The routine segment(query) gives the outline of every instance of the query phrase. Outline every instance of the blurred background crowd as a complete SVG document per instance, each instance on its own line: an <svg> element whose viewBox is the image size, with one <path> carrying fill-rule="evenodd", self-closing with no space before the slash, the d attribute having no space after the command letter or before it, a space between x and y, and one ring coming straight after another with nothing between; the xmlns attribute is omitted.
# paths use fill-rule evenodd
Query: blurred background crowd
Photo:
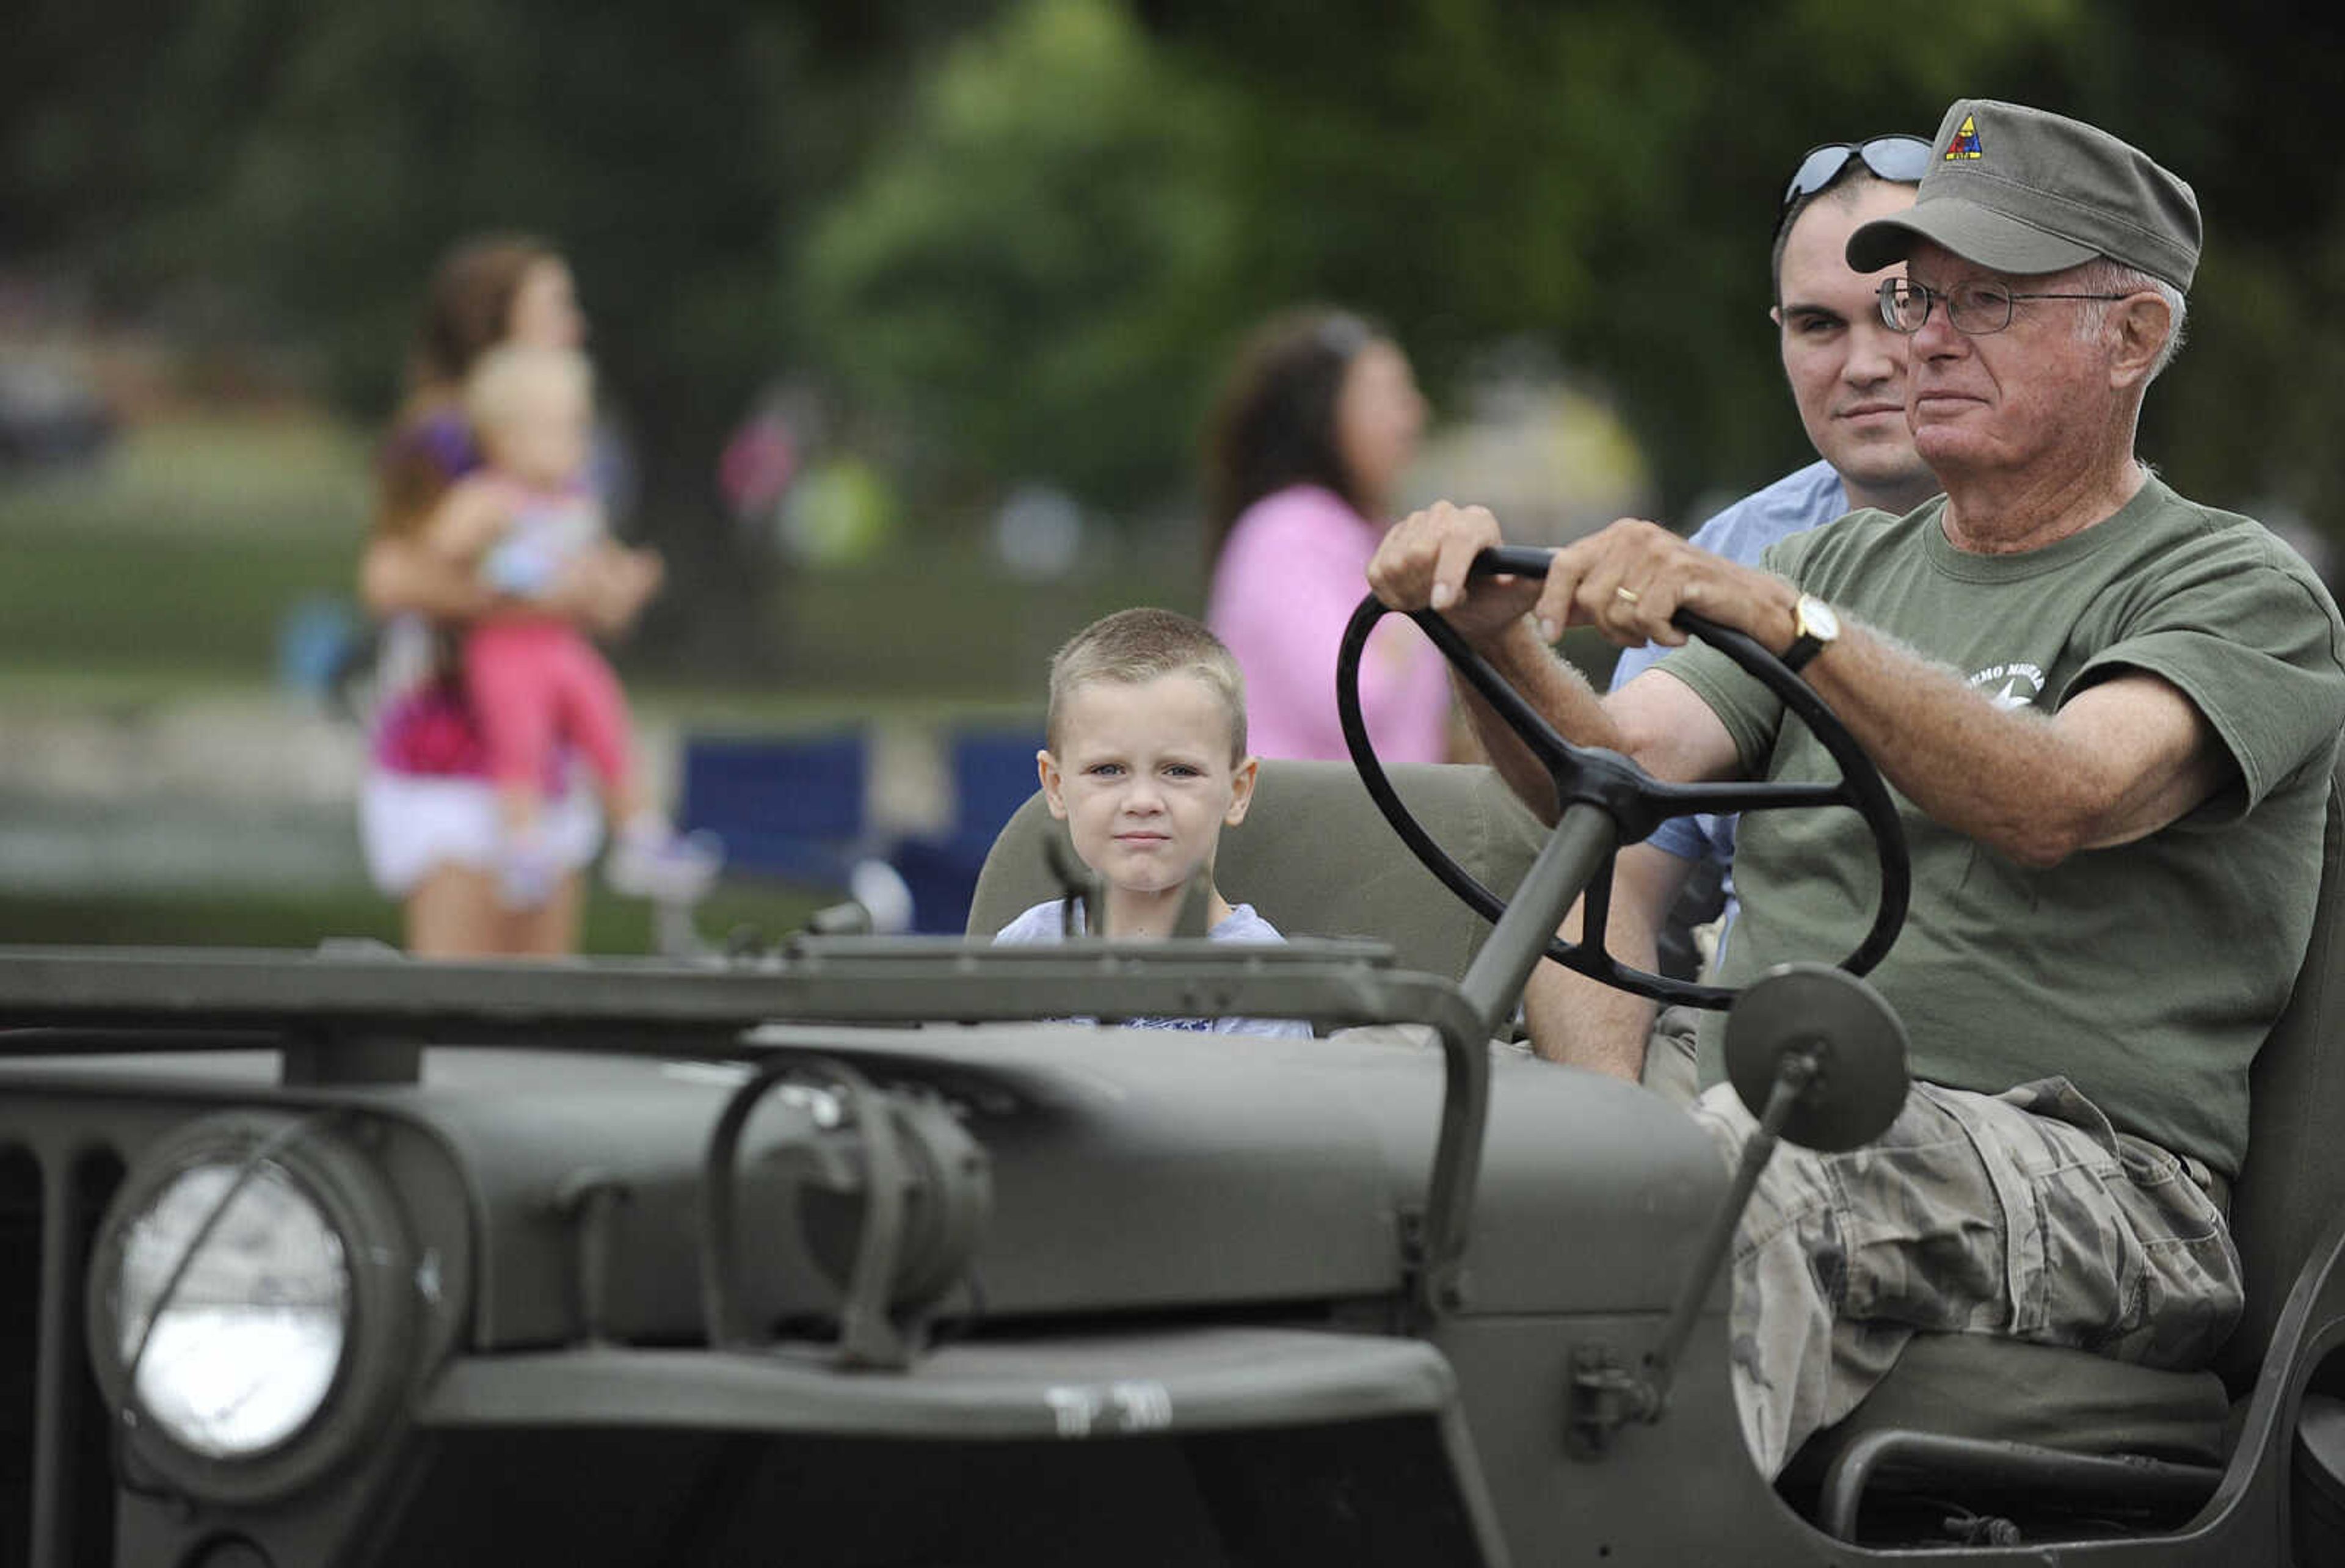
<svg viewBox="0 0 2345 1568"><path fill-rule="evenodd" d="M1682 525L1807 457L1768 325L1763 252L1785 171L1816 141L1930 126L1954 96L1998 96L2060 109L2147 146L2196 184L2209 227L2187 354L2147 407L2141 449L2186 492L2262 516L2320 562L2344 518L2345 187L2327 113L2345 68L2345 19L2267 0L1979 0L1908 15L1835 1L1365 0L1338 8L1221 0L413 0L16 1L0 50L0 940L311 943L326 936L401 936L400 909L367 884L355 828L371 622L357 592L386 431L414 389L413 347L432 269L468 235L537 234L567 259L596 370L598 485L619 539L658 551L665 585L612 652L661 794L736 830L796 799L819 848L746 845L708 918L793 925L838 867L880 841L904 845L911 892L949 891L1000 801L1024 794L1049 652L1101 612L1139 602L1203 612L1215 551L1241 507L1213 432L1267 321L1387 348L1386 415L1408 425L1398 465L1336 498L1365 515L1442 495L1491 503L1518 539L1557 543L1628 511ZM584 910L585 946L639 951L653 940L645 906L597 893Z"/></svg>

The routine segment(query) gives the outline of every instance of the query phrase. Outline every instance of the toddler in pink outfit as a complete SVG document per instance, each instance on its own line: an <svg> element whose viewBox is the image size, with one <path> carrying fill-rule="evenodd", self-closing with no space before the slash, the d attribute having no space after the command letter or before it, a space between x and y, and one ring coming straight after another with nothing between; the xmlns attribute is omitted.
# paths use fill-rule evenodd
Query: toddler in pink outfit
<svg viewBox="0 0 2345 1568"><path fill-rule="evenodd" d="M498 872L506 902L523 908L543 901L561 873L541 827L549 771L560 740L574 744L586 759L615 832L605 876L619 892L688 901L705 893L722 858L710 835L676 836L643 786L626 700L606 660L570 622L528 607L564 572L599 561L608 570L643 570L634 558L597 551L605 532L601 509L583 479L591 455L592 370L575 349L508 345L484 356L465 385L465 407L486 466L457 484L426 535L429 547L477 571L511 607L474 622L463 639L462 673L497 795L506 840Z"/></svg>

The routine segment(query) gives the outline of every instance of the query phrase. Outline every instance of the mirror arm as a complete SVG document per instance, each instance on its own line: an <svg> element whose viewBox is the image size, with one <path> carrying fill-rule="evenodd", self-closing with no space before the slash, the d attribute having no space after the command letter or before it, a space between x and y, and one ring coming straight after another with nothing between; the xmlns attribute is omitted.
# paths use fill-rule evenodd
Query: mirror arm
<svg viewBox="0 0 2345 1568"><path fill-rule="evenodd" d="M1736 1175L1716 1210L1698 1252L1696 1265L1682 1286L1655 1348L1644 1356L1641 1368L1632 1371L1603 1355L1583 1357L1574 1371L1571 1426L1575 1451L1589 1458L1604 1450L1613 1431L1629 1420L1656 1423L1665 1415L1678 1363L1721 1269L1731 1250L1737 1226L1758 1181L1780 1141L1785 1124L1822 1067L1823 1052L1814 1047L1794 1047L1782 1052L1759 1126L1744 1144Z"/></svg>
<svg viewBox="0 0 2345 1568"><path fill-rule="evenodd" d="M1657 1346L1646 1358L1644 1381L1650 1402L1639 1413L1649 1423L1663 1416L1679 1361L1718 1272L1729 1255L1738 1224L1759 1179L1779 1143L1785 1124L1822 1066L1822 1054L1813 1047L1795 1047L1782 1053L1759 1125L1744 1144L1735 1178L1714 1215L1697 1255L1696 1268L1684 1283Z"/></svg>
<svg viewBox="0 0 2345 1568"><path fill-rule="evenodd" d="M1568 806L1508 903L1507 912L1479 948L1459 986L1487 1035L1496 1036L1571 904L1606 866L1616 840L1612 818L1599 805L1578 801Z"/></svg>

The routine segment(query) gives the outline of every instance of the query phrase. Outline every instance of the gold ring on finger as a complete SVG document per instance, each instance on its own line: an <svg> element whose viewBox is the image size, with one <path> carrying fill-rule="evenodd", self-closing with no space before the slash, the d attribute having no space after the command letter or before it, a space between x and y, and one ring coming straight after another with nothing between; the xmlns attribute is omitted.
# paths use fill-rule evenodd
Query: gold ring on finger
<svg viewBox="0 0 2345 1568"><path fill-rule="evenodd" d="M1638 604L1640 597L1638 592L1625 586L1616 586L1615 594L1617 598L1632 606Z"/></svg>

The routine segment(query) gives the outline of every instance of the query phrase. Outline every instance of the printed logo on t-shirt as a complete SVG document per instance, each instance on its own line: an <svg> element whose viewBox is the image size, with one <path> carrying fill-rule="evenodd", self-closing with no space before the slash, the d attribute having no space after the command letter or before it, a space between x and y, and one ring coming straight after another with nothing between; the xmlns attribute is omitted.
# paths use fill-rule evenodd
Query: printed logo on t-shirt
<svg viewBox="0 0 2345 1568"><path fill-rule="evenodd" d="M1971 687L1986 693L1997 708L2010 710L2032 705L2044 690L2044 673L2039 666L2025 661L1989 665L1969 675L1966 682Z"/></svg>

